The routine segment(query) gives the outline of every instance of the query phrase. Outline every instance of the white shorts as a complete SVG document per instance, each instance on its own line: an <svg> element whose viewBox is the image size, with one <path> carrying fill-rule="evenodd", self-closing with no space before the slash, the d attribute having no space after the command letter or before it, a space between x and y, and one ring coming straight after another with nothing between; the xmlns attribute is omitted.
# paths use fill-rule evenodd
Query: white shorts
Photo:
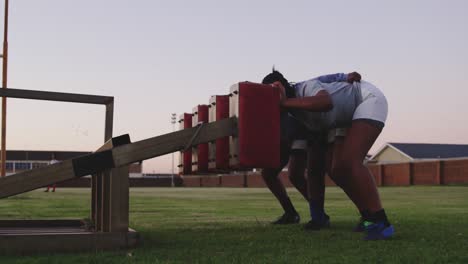
<svg viewBox="0 0 468 264"><path fill-rule="evenodd" d="M361 104L359 104L355 111L353 116L353 120L360 119L369 119L385 123L388 113L388 104L386 99L384 95L378 88L371 84L365 81L361 81L361 91L363 100Z"/></svg>

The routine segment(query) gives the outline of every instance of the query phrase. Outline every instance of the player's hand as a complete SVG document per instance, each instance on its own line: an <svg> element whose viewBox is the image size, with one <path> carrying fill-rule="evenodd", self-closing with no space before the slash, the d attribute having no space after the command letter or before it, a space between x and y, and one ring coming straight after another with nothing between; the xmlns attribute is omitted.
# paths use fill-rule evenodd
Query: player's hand
<svg viewBox="0 0 468 264"><path fill-rule="evenodd" d="M280 96L280 107L284 106L283 105L283 103L287 98L284 86L279 82L275 82L271 84L274 88L278 89Z"/></svg>
<svg viewBox="0 0 468 264"><path fill-rule="evenodd" d="M347 82L351 83L356 82L360 82L361 80L361 75L359 73L355 72L350 72L352 73L348 73L347 80Z"/></svg>

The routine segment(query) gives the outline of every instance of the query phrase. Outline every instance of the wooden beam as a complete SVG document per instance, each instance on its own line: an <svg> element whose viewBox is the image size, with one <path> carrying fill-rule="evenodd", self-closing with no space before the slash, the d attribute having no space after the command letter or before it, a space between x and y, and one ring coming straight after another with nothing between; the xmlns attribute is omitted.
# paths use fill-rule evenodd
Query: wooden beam
<svg viewBox="0 0 468 264"><path fill-rule="evenodd" d="M139 240L139 235L136 231L129 229L125 232L91 232L83 225L81 221L71 220L36 220L4 221L0 220L0 254L18 254L70 252L94 252L104 250L118 250L135 247Z"/></svg>
<svg viewBox="0 0 468 264"><path fill-rule="evenodd" d="M120 184L119 180L114 181L111 174L114 169L109 172L109 170L96 174L92 176L92 202L91 218L95 224L96 231L101 231L108 232L111 228L111 214L113 199L116 195L112 195L112 189L119 189L119 186L114 186ZM131 142L128 134L108 139L102 146L95 151L100 152L107 151L117 146L122 146ZM111 126L106 121L106 132ZM107 137L112 133L106 133ZM105 120L112 120L112 118L108 119ZM119 198L118 202L122 201ZM128 172L126 176L128 179ZM128 200L128 194L126 196ZM122 197L123 200L126 197Z"/></svg>
<svg viewBox="0 0 468 264"><path fill-rule="evenodd" d="M112 158L112 152L109 150L105 151L86 155L47 166L47 167L40 168L19 173L6 177L0 178L0 198L4 198L10 196L26 192L49 185L78 177L94 174L115 167Z"/></svg>
<svg viewBox="0 0 468 264"><path fill-rule="evenodd" d="M110 197L109 228L108 232L127 232L129 225L129 165L121 167L112 169L110 177Z"/></svg>
<svg viewBox="0 0 468 264"><path fill-rule="evenodd" d="M136 162L189 148L200 143L206 143L224 137L237 134L237 118L233 117L231 118L222 120L206 124L201 127L195 127L155 137L103 151L68 160L42 168L27 171L2 178L0 178L0 198L3 198L33 190L44 186L78 177L100 173L112 168L121 167Z"/></svg>
<svg viewBox="0 0 468 264"><path fill-rule="evenodd" d="M113 97L82 94L66 93L55 92L45 91L29 90L19 89L10 89L0 89L0 96L3 97L39 100L55 101L66 102L83 103L92 104L99 104L106 105L113 102L114 98Z"/></svg>
<svg viewBox="0 0 468 264"><path fill-rule="evenodd" d="M45 167L27 171L6 177L0 178L0 198L11 196L29 191L58 182L64 181L75 177L75 173L72 160L69 160L50 165Z"/></svg>
<svg viewBox="0 0 468 264"><path fill-rule="evenodd" d="M110 181L104 177L108 177L104 174L101 173L97 174L93 174L91 181L91 219L95 224L97 230L102 230L104 222L103 221L103 205L104 207L103 198L104 184ZM120 137L112 138L113 130L113 115L114 105L113 101L106 104L105 119L105 123L104 140L105 144L95 151L98 152L105 151L117 146L130 143L130 139L128 134Z"/></svg>
<svg viewBox="0 0 468 264"><path fill-rule="evenodd" d="M237 117L232 117L227 119L205 124L199 129L198 126L155 137L118 147L112 149L113 157L115 166L118 167L131 164L140 161L178 151L203 143L207 143L218 138L235 135L237 132ZM199 130L198 136L194 137L197 130Z"/></svg>
<svg viewBox="0 0 468 264"><path fill-rule="evenodd" d="M114 137L106 141L102 146L98 148L95 152L101 152L107 150L109 150L115 147L120 146L131 143L130 137L129 134L126 134L115 137Z"/></svg>
<svg viewBox="0 0 468 264"><path fill-rule="evenodd" d="M104 232L109 232L110 230L110 215L111 193L111 175L110 170L105 170L105 171L97 175L102 178L101 188L100 188L102 193L101 197L101 201L100 211L96 212L101 215L99 216L101 223L98 223L97 227L100 227L96 230Z"/></svg>

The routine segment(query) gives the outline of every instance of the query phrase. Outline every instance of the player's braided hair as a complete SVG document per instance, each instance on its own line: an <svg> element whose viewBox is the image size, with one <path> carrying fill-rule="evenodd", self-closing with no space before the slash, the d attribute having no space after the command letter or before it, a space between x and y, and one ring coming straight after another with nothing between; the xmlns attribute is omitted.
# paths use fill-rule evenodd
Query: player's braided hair
<svg viewBox="0 0 468 264"><path fill-rule="evenodd" d="M285 88L286 96L289 98L294 98L295 96L295 92L293 87L292 86L284 76L278 71L273 68L272 72L265 76L262 81L262 84L271 84L277 81L279 81Z"/></svg>

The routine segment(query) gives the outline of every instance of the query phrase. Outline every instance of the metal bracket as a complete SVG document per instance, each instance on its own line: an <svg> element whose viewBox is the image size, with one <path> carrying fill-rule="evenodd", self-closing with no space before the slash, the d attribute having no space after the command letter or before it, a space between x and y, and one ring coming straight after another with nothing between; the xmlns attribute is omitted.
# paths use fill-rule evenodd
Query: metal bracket
<svg viewBox="0 0 468 264"><path fill-rule="evenodd" d="M185 146L183 150L183 152L184 152L191 148L191 146L196 138L197 138L200 132L202 127L203 127L205 123L201 122L199 124L198 122L198 127L194 134L187 144Z"/></svg>

